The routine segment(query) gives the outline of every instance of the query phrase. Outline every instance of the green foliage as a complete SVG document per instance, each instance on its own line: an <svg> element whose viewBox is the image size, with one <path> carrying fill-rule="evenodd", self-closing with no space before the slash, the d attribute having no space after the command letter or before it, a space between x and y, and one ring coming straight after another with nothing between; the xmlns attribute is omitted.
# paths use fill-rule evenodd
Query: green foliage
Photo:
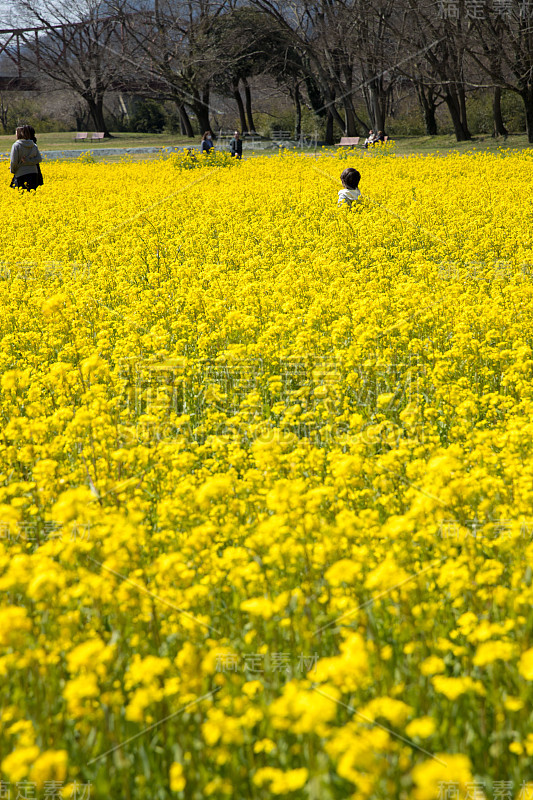
<svg viewBox="0 0 533 800"><path fill-rule="evenodd" d="M63 131L68 130L68 126L62 123L55 118L47 114L45 110L46 106L45 97L38 97L35 99L16 93L6 92L2 97L4 106L7 110L4 124L2 125L5 133L12 133L16 127L22 124L28 124L33 126L38 133L46 133Z"/></svg>
<svg viewBox="0 0 533 800"><path fill-rule="evenodd" d="M167 113L166 118L165 131L171 134L181 134L181 129L180 116L178 110L173 110Z"/></svg>
<svg viewBox="0 0 533 800"><path fill-rule="evenodd" d="M469 127L473 134L492 134L494 127L492 104L492 93L482 92L484 93L469 98L467 105L467 115Z"/></svg>
<svg viewBox="0 0 533 800"><path fill-rule="evenodd" d="M412 107L395 116L388 119L386 129L388 135L405 136L418 136L425 135L425 126L421 111L419 107Z"/></svg>
<svg viewBox="0 0 533 800"><path fill-rule="evenodd" d="M167 120L165 112L161 104L154 100L150 99L146 99L139 102L132 117L130 126L133 131L145 133L161 133L165 127Z"/></svg>
<svg viewBox="0 0 533 800"><path fill-rule="evenodd" d="M290 131L292 137L294 133L296 124L296 115L295 108L284 105L281 107L273 107L270 113L255 113L254 118L256 122L256 127L259 133L263 136L271 138L273 133L277 131L284 130ZM317 131L319 139L324 138L325 128L325 121L317 116L308 108L302 104L302 132L309 136L314 135Z"/></svg>
<svg viewBox="0 0 533 800"><path fill-rule="evenodd" d="M524 106L520 97L515 92L502 92L502 112L505 124L508 129L511 133L519 133L524 132L526 128L526 124Z"/></svg>

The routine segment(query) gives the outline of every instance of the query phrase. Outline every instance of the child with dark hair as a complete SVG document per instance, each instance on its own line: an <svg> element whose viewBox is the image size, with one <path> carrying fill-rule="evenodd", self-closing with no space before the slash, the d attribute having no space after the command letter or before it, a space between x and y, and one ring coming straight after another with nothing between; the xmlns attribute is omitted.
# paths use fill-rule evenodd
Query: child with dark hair
<svg viewBox="0 0 533 800"><path fill-rule="evenodd" d="M338 192L338 205L342 205L346 204L350 208L354 202L358 203L361 197L361 193L358 187L361 176L359 172L354 168L346 168L341 175L341 181L344 188Z"/></svg>

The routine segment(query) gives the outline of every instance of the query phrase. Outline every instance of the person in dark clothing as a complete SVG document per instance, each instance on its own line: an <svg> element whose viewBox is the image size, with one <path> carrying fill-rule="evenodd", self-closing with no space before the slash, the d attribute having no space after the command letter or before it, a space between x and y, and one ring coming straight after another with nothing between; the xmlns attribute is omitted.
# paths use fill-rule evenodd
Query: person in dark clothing
<svg viewBox="0 0 533 800"><path fill-rule="evenodd" d="M212 135L210 131L206 131L202 137L200 148L200 152L203 153L209 154L214 147L212 139Z"/></svg>
<svg viewBox="0 0 533 800"><path fill-rule="evenodd" d="M13 175L11 183L11 188L22 188L25 190L35 190L39 185L38 166L42 159L39 150L32 137L32 130L29 125L17 127L15 134L16 140L11 149L10 160L10 168ZM33 136L36 134L33 130Z"/></svg>
<svg viewBox="0 0 533 800"><path fill-rule="evenodd" d="M242 141L240 138L239 132L235 130L234 137L231 141L231 156L241 160L242 157Z"/></svg>
<svg viewBox="0 0 533 800"><path fill-rule="evenodd" d="M37 166L37 185L40 186L44 185L44 181L42 175L40 163ZM35 130L32 125L28 126L30 132L32 141L37 145L37 142Z"/></svg>

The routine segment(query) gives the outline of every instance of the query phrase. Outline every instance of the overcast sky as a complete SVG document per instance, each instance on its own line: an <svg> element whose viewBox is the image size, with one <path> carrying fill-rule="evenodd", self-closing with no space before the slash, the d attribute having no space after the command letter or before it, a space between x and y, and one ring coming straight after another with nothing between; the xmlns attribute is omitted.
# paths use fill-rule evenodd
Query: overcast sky
<svg viewBox="0 0 533 800"><path fill-rule="evenodd" d="M4 0L0 0L0 29L12 28L15 23L15 20L13 12L10 7L10 4Z"/></svg>

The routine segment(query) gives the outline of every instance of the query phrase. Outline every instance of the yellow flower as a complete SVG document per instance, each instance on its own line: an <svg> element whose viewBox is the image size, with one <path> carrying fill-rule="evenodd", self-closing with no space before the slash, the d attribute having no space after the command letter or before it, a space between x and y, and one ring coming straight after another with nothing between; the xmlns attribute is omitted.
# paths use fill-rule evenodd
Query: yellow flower
<svg viewBox="0 0 533 800"><path fill-rule="evenodd" d="M373 700L361 709L361 714L373 720L379 717L382 717L395 726L401 726L409 715L414 710L404 702L388 697L381 697Z"/></svg>
<svg viewBox="0 0 533 800"><path fill-rule="evenodd" d="M443 659L437 656L430 656L421 663L420 669L421 673L426 676L433 675L445 672L445 663Z"/></svg>
<svg viewBox="0 0 533 800"><path fill-rule="evenodd" d="M76 718L80 718L85 716L89 709L92 709L95 702L100 693L100 689L97 682L97 676L93 673L88 673L66 682L63 692L63 695L67 702L69 713Z"/></svg>
<svg viewBox="0 0 533 800"><path fill-rule="evenodd" d="M435 720L431 717L425 716L413 720L406 726L406 732L409 737L427 738L433 734L436 728Z"/></svg>
<svg viewBox="0 0 533 800"><path fill-rule="evenodd" d="M408 575L403 568L399 567L392 556L388 555L381 564L374 570L370 572L366 580L365 585L369 590L390 590L400 586L407 580Z"/></svg>
<svg viewBox="0 0 533 800"><path fill-rule="evenodd" d="M263 739L255 742L253 750L254 750L254 753L259 753L264 752L268 754L272 752L277 748L275 742L270 739Z"/></svg>
<svg viewBox="0 0 533 800"><path fill-rule="evenodd" d="M533 648L532 648L522 653L519 663L519 670L520 674L528 680L533 680Z"/></svg>
<svg viewBox="0 0 533 800"><path fill-rule="evenodd" d="M468 790L467 784L472 783L473 780L470 761L467 756L443 753L435 754L434 759L426 761L414 767L412 777L415 785L414 796L415 800L435 800L443 783L450 782L456 785L462 799L466 798Z"/></svg>
<svg viewBox="0 0 533 800"><path fill-rule="evenodd" d="M490 664L497 660L501 660L508 661L513 658L516 652L516 646L513 642L497 641L490 641L478 645L475 655L473 659L473 664L477 666L485 666Z"/></svg>
<svg viewBox="0 0 533 800"><path fill-rule="evenodd" d="M37 746L30 746L17 749L3 759L1 766L3 772L10 782L18 782L29 775L32 765L36 760L41 752Z"/></svg>
<svg viewBox="0 0 533 800"><path fill-rule="evenodd" d="M179 792L183 791L186 785L186 781L184 776L182 764L177 762L173 762L170 768L170 787L173 792Z"/></svg>
<svg viewBox="0 0 533 800"><path fill-rule="evenodd" d="M92 638L76 646L67 656L67 663L70 674L94 671L96 665L104 664L110 661L113 656L114 648L108 646L100 639Z"/></svg>
<svg viewBox="0 0 533 800"><path fill-rule="evenodd" d="M326 581L332 586L338 586L344 583L353 583L362 572L362 565L348 559L341 559L330 567L325 574Z"/></svg>
<svg viewBox="0 0 533 800"><path fill-rule="evenodd" d="M35 782L38 788L42 788L46 782L53 781L64 782L67 772L68 755L66 750L49 750L40 754L35 761L31 769L30 775L32 782Z"/></svg>
<svg viewBox="0 0 533 800"><path fill-rule="evenodd" d="M271 618L275 610L275 606L269 598L263 597L257 597L242 601L240 606L241 610L246 612L254 616L259 616L266 620Z"/></svg>
<svg viewBox="0 0 533 800"><path fill-rule="evenodd" d="M32 625L25 608L16 606L4 606L0 608L0 646L3 647L13 644L21 640L24 635L31 630Z"/></svg>
<svg viewBox="0 0 533 800"><path fill-rule="evenodd" d="M524 706L523 702L520 698L514 697L508 697L504 702L504 706L507 710L512 711L517 711L521 710Z"/></svg>
<svg viewBox="0 0 533 800"><path fill-rule="evenodd" d="M308 777L308 770L305 768L294 769L285 772L276 768L267 767L257 770L253 777L253 784L260 787L270 783L269 789L272 794L281 795L300 789L305 785Z"/></svg>
<svg viewBox="0 0 533 800"><path fill-rule="evenodd" d="M308 689L293 680L283 686L282 694L270 706L269 711L274 728L285 730L291 730L296 733L303 733L320 732L326 723L333 719L337 715L339 694L338 690L334 687L327 685L322 686L320 692Z"/></svg>
<svg viewBox="0 0 533 800"><path fill-rule="evenodd" d="M471 691L476 692L484 696L485 692L483 685L478 681L474 681L468 676L455 678L453 677L446 677L437 675L431 679L436 691L445 695L450 700L455 700L461 695Z"/></svg>

